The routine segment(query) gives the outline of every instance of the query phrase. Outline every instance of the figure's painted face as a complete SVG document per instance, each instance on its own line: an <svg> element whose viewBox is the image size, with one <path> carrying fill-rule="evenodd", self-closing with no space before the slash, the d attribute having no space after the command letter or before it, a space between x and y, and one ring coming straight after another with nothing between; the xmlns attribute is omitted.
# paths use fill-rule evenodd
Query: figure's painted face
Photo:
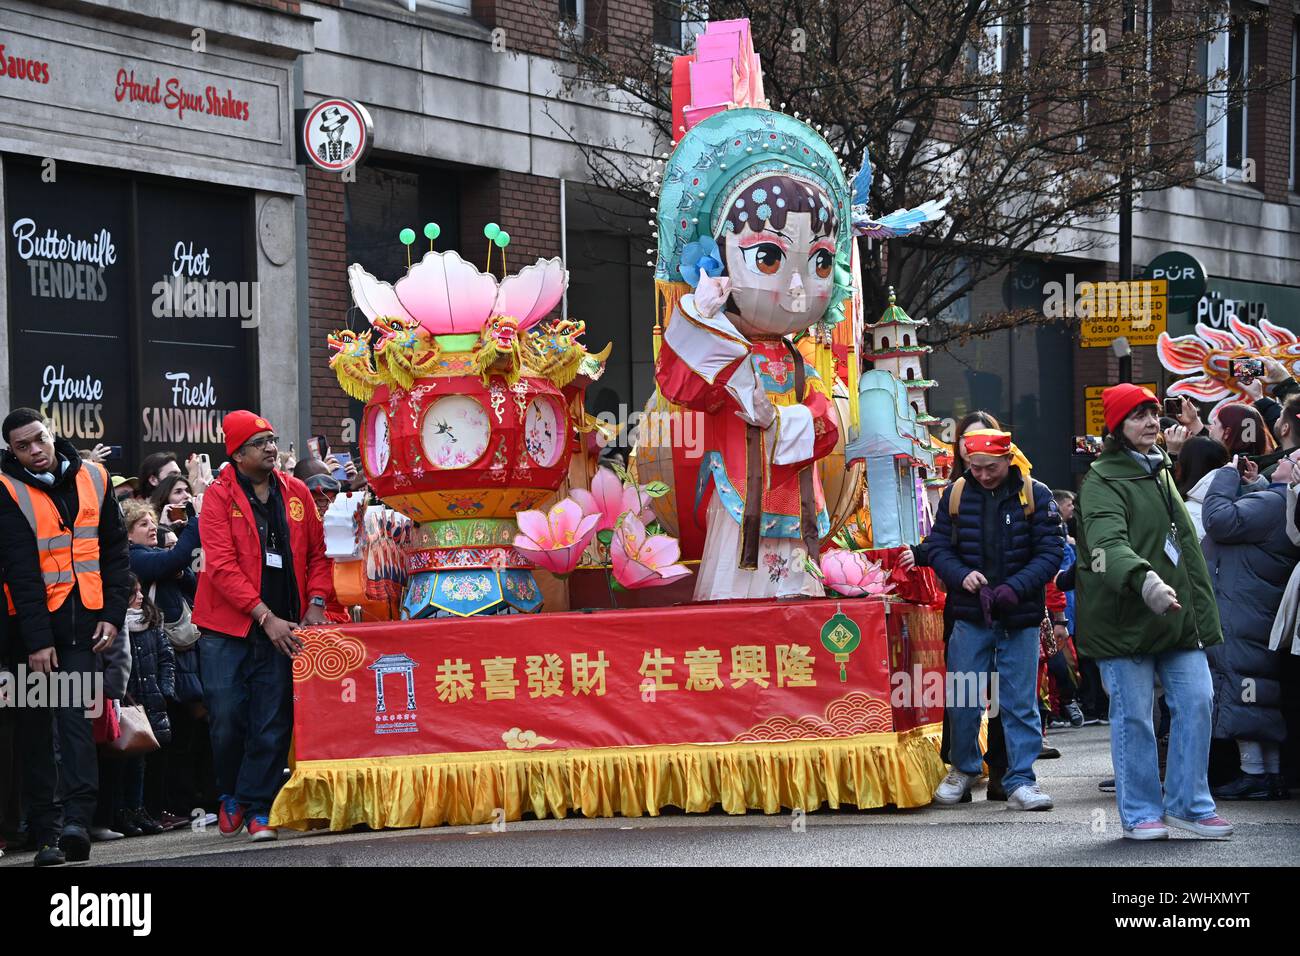
<svg viewBox="0 0 1300 956"><path fill-rule="evenodd" d="M822 319L834 291L836 220L824 192L788 177L773 176L744 189L732 199L721 239L727 274L730 278L734 307L733 321L744 335L782 336L803 330Z"/></svg>

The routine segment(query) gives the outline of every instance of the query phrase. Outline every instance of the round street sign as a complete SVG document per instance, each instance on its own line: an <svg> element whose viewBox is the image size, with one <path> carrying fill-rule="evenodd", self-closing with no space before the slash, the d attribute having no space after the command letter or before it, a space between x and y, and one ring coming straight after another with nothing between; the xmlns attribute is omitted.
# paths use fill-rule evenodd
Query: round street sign
<svg viewBox="0 0 1300 956"><path fill-rule="evenodd" d="M340 172L360 163L369 151L373 140L373 122L365 107L354 101L338 98L330 98L319 103L307 113L300 133L306 154L317 167L332 172Z"/></svg>
<svg viewBox="0 0 1300 956"><path fill-rule="evenodd" d="M1188 312L1206 291L1206 273L1200 262L1190 254L1178 251L1170 251L1157 256L1146 268L1141 278L1151 280L1165 279L1168 283L1168 313Z"/></svg>

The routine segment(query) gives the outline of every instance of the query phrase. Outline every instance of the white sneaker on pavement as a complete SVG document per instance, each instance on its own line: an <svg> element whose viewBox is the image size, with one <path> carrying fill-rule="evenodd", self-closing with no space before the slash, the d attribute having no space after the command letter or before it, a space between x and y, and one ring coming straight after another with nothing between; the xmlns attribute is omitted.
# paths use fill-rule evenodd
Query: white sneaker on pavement
<svg viewBox="0 0 1300 956"><path fill-rule="evenodd" d="M1038 784L1025 784L1008 795L1008 808L1025 811L1045 811L1053 808L1053 802L1050 796L1039 789Z"/></svg>
<svg viewBox="0 0 1300 956"><path fill-rule="evenodd" d="M975 775L965 773L954 768L950 770L948 774L936 789L933 795L933 800L939 804L952 805L971 801L971 783Z"/></svg>

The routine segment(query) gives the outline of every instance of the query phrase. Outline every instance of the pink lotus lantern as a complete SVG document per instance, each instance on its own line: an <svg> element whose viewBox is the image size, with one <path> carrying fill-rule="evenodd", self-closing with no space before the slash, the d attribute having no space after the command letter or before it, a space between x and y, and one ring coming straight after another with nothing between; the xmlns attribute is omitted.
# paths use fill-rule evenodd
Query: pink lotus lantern
<svg viewBox="0 0 1300 956"><path fill-rule="evenodd" d="M570 498L557 503L546 513L537 510L523 511L516 515L516 520L522 533L514 538L514 548L537 567L559 575L568 575L574 570L597 531L598 517L594 515L584 515L581 507Z"/></svg>
<svg viewBox="0 0 1300 956"><path fill-rule="evenodd" d="M859 553L840 549L830 549L822 553L820 564L826 586L846 597L859 597L867 595L883 595L894 589L894 585L886 582L888 575L881 566Z"/></svg>
<svg viewBox="0 0 1300 956"><path fill-rule="evenodd" d="M573 569L600 523L572 500L546 513L527 511L550 499L568 475L586 385L601 375L606 354L590 355L580 341L585 326L572 320L545 321L562 299L568 277L561 258L539 259L512 275L505 264L509 235L494 222L484 226L489 258L482 270L452 251L432 251L441 228L430 222L423 227L431 250L411 265L414 229L402 229L400 239L408 248L408 272L392 283L380 280L355 263L347 271L353 300L373 329L331 335L331 367L349 394L367 403L361 425L361 463L371 487L386 504L418 522L406 560L411 577L405 611L412 617L528 612L539 609L542 596L531 572L534 566L565 574ZM492 255L500 253L499 277L493 274Z"/></svg>
<svg viewBox="0 0 1300 956"><path fill-rule="evenodd" d="M499 280L462 259L456 252L429 252L393 285L376 278L356 263L348 269L349 283L355 303L372 323L376 318L404 318L416 323L432 335L479 333L492 316L510 316L517 320L520 333L541 321L561 300L568 276L561 259L541 260Z"/></svg>
<svg viewBox="0 0 1300 956"><path fill-rule="evenodd" d="M644 525L635 513L626 513L615 529L610 546L613 575L620 585L629 589L665 585L692 572L677 562L681 554L678 541L667 535L648 536Z"/></svg>
<svg viewBox="0 0 1300 956"><path fill-rule="evenodd" d="M580 505L584 514L599 516L598 531L613 529L622 515L629 512L639 517L642 522L653 520L652 498L648 493L641 491L633 484L624 484L614 472L607 468L600 468L592 482L591 492L584 489L573 489L570 494L571 499Z"/></svg>

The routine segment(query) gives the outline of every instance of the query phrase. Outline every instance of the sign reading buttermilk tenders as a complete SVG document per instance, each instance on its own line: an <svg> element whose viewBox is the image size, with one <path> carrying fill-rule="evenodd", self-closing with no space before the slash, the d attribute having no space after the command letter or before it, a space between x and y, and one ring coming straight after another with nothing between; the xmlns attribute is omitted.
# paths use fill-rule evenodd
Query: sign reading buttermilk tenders
<svg viewBox="0 0 1300 956"><path fill-rule="evenodd" d="M128 428L130 348L127 332L131 295L128 264L130 218L128 181L87 172L70 164L62 164L57 183L41 183L41 166L8 160L5 172L5 237L10 337L10 407L35 407L49 419L55 434L88 449L98 443L127 445Z"/></svg>

